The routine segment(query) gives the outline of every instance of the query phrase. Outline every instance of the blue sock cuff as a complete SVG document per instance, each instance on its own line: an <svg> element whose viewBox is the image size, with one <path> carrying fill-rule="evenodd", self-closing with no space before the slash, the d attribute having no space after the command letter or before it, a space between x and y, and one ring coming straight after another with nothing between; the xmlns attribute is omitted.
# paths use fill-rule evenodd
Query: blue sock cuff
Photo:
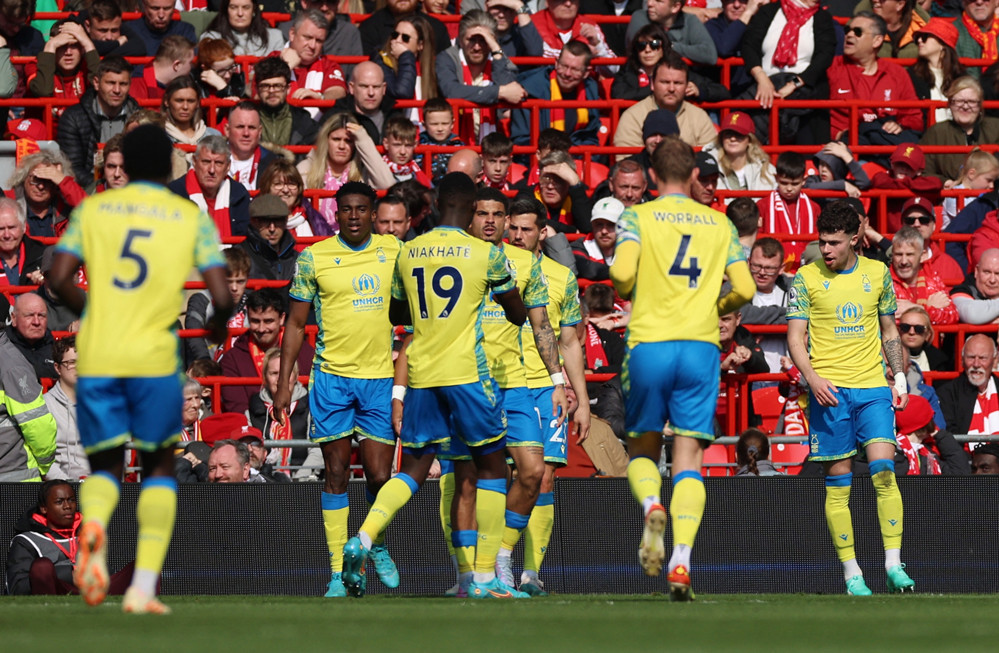
<svg viewBox="0 0 999 653"><path fill-rule="evenodd" d="M517 530L523 530L527 526L529 519L529 515L520 514L510 510L505 510L505 526Z"/></svg>
<svg viewBox="0 0 999 653"><path fill-rule="evenodd" d="M177 482L174 477L164 476L158 476L146 479L142 484L142 489L152 488L157 487L167 489L175 493L177 492Z"/></svg>
<svg viewBox="0 0 999 653"><path fill-rule="evenodd" d="M452 546L457 547L469 547L477 545L477 531L473 530L458 531L456 530L451 533Z"/></svg>
<svg viewBox="0 0 999 653"><path fill-rule="evenodd" d="M365 496L366 500L369 505L373 505L376 499L376 494L372 493L370 489L366 487L365 490Z"/></svg>
<svg viewBox="0 0 999 653"><path fill-rule="evenodd" d="M699 471L691 470L687 470L678 473L673 477L672 484L675 487L681 480L690 479L703 483L703 477Z"/></svg>
<svg viewBox="0 0 999 653"><path fill-rule="evenodd" d="M554 492L540 492L538 498L536 502L536 506L548 506L554 504Z"/></svg>
<svg viewBox="0 0 999 653"><path fill-rule="evenodd" d="M349 504L347 493L340 494L321 492L321 506L322 510L338 510L348 508Z"/></svg>
<svg viewBox="0 0 999 653"><path fill-rule="evenodd" d="M490 491L505 495L507 491L507 481L503 478L498 479L478 479L476 485L477 489Z"/></svg>
<svg viewBox="0 0 999 653"><path fill-rule="evenodd" d="M113 475L106 471L98 471L91 475L94 476L101 476L112 482L120 489L121 484L121 480Z"/></svg>
<svg viewBox="0 0 999 653"><path fill-rule="evenodd" d="M877 459L869 462L869 471L872 476L881 472L890 471L894 473L894 461L891 459Z"/></svg>
<svg viewBox="0 0 999 653"><path fill-rule="evenodd" d="M414 495L419 489L419 484L411 477L407 474L403 473L398 473L395 478L401 480L407 484Z"/></svg>
<svg viewBox="0 0 999 653"><path fill-rule="evenodd" d="M826 487L851 487L853 474L851 472L846 474L836 475L826 475L825 482Z"/></svg>

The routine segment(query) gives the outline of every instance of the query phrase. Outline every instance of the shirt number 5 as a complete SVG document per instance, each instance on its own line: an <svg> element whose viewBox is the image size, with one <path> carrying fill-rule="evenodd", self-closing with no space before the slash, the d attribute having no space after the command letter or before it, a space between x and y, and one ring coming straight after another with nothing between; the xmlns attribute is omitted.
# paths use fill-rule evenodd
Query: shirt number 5
<svg viewBox="0 0 999 653"><path fill-rule="evenodd" d="M149 238L153 235L151 230L130 229L127 234L125 241L120 254L120 259L128 259L134 261L137 267L137 272L135 276L132 280L124 280L116 276L113 280L114 287L124 290L132 290L137 288L143 284L146 279L148 272L148 265L145 259L133 250L134 240L141 238Z"/></svg>

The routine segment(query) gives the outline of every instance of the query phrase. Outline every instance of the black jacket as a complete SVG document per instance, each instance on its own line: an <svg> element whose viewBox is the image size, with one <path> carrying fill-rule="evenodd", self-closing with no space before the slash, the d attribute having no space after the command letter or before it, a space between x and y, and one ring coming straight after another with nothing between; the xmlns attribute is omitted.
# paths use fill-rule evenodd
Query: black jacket
<svg viewBox="0 0 999 653"><path fill-rule="evenodd" d="M963 374L950 382L940 387L937 392L946 423L946 431L957 434L967 434L970 425L978 395L978 389L969 382L966 376ZM999 375L992 375L998 387L999 385Z"/></svg>
<svg viewBox="0 0 999 653"><path fill-rule="evenodd" d="M332 108L323 115L320 122L324 124L333 114L345 112L351 113L365 129L376 145L380 145L382 141L382 130L368 117L356 111L354 97L349 94L337 100ZM403 111L395 108L395 99L387 92L379 108L383 114L382 128L394 115L404 115Z"/></svg>
<svg viewBox="0 0 999 653"><path fill-rule="evenodd" d="M24 258L21 268L18 285L34 285L28 276L33 272L40 270L41 262L46 245L25 235L22 241L24 248L23 254Z"/></svg>
<svg viewBox="0 0 999 653"><path fill-rule="evenodd" d="M16 534L11 541L6 560L6 578L8 593L12 595L31 595L30 569L32 564L41 557L47 558L54 563L56 577L67 585L72 585L73 563L66 552L74 549L75 531L79 524L79 513L74 524L74 536L66 537L67 533L52 529L45 518L35 519L36 510L32 509L19 518L14 528Z"/></svg>
<svg viewBox="0 0 999 653"><path fill-rule="evenodd" d="M371 56L384 46L392 32L397 19L393 16L387 6L374 12L359 25L363 54L367 56ZM439 53L451 46L450 37L447 28L440 20L417 10L427 21L433 30L435 41L435 53Z"/></svg>
<svg viewBox="0 0 999 653"><path fill-rule="evenodd" d="M836 54L837 42L835 22L828 11L821 9L814 15L813 22L814 53L809 65L799 76L806 86L819 92L825 98L828 93L828 81L827 72L831 65ZM741 45L741 52L747 72L757 66L762 66L763 53L762 48L765 36L781 7L779 1L761 7L752 18L746 28Z"/></svg>
<svg viewBox="0 0 999 653"><path fill-rule="evenodd" d="M254 229L250 228L246 238L239 246L248 253L251 260L251 269L248 278L255 279L278 280L291 280L295 272L298 253L295 249L295 241L289 232L285 231L276 250Z"/></svg>
<svg viewBox="0 0 999 653"><path fill-rule="evenodd" d="M94 157L100 137L102 122L113 122L118 133L124 131L126 117L139 108L138 102L129 95L118 114L112 118L100 115L96 111L97 94L93 88L89 88L80 99L79 103L68 107L60 119L57 140L61 150L72 163L74 178L85 189L92 191L95 185L94 174Z"/></svg>
<svg viewBox="0 0 999 653"><path fill-rule="evenodd" d="M44 336L37 343L30 343L22 337L20 333L12 326L6 326L6 332L9 340L23 355L27 361L33 366L38 379L47 378L58 379L54 368L53 351L54 338L50 329L46 329Z"/></svg>

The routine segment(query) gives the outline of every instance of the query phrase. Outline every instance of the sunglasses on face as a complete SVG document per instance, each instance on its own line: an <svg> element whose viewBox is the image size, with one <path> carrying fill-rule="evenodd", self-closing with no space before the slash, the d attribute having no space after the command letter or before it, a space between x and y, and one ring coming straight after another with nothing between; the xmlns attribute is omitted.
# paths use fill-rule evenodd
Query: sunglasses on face
<svg viewBox="0 0 999 653"><path fill-rule="evenodd" d="M397 31L393 31L391 35L391 40L401 39L404 43L408 44L412 38L411 35L403 33Z"/></svg>
<svg viewBox="0 0 999 653"><path fill-rule="evenodd" d="M852 34L858 38L864 35L865 31L859 27L853 27L845 29L846 34Z"/></svg>
<svg viewBox="0 0 999 653"><path fill-rule="evenodd" d="M654 51L659 51L662 47L662 41L659 39L653 39L651 40L640 40L636 42L637 51L641 52L649 48Z"/></svg>
<svg viewBox="0 0 999 653"><path fill-rule="evenodd" d="M924 335L927 329L925 325L900 323L899 326L899 330L903 333L907 333L914 332L918 335Z"/></svg>
<svg viewBox="0 0 999 653"><path fill-rule="evenodd" d="M918 216L908 216L901 219L903 223L908 226L914 226L918 222L922 225L926 226L935 222L935 218L933 216L923 215Z"/></svg>

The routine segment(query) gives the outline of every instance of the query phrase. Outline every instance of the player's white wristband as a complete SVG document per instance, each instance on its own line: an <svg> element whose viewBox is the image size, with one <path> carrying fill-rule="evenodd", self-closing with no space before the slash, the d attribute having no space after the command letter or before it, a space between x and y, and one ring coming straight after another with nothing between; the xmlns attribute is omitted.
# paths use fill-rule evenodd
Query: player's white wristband
<svg viewBox="0 0 999 653"><path fill-rule="evenodd" d="M560 385L565 385L564 375L561 371L550 376L552 383L557 386Z"/></svg>
<svg viewBox="0 0 999 653"><path fill-rule="evenodd" d="M904 374L896 374L894 377L894 387L898 395L908 394L908 387L907 380Z"/></svg>
<svg viewBox="0 0 999 653"><path fill-rule="evenodd" d="M407 387L403 385L393 385L392 392L392 399L401 401L399 402L404 402L404 398L406 394Z"/></svg>

